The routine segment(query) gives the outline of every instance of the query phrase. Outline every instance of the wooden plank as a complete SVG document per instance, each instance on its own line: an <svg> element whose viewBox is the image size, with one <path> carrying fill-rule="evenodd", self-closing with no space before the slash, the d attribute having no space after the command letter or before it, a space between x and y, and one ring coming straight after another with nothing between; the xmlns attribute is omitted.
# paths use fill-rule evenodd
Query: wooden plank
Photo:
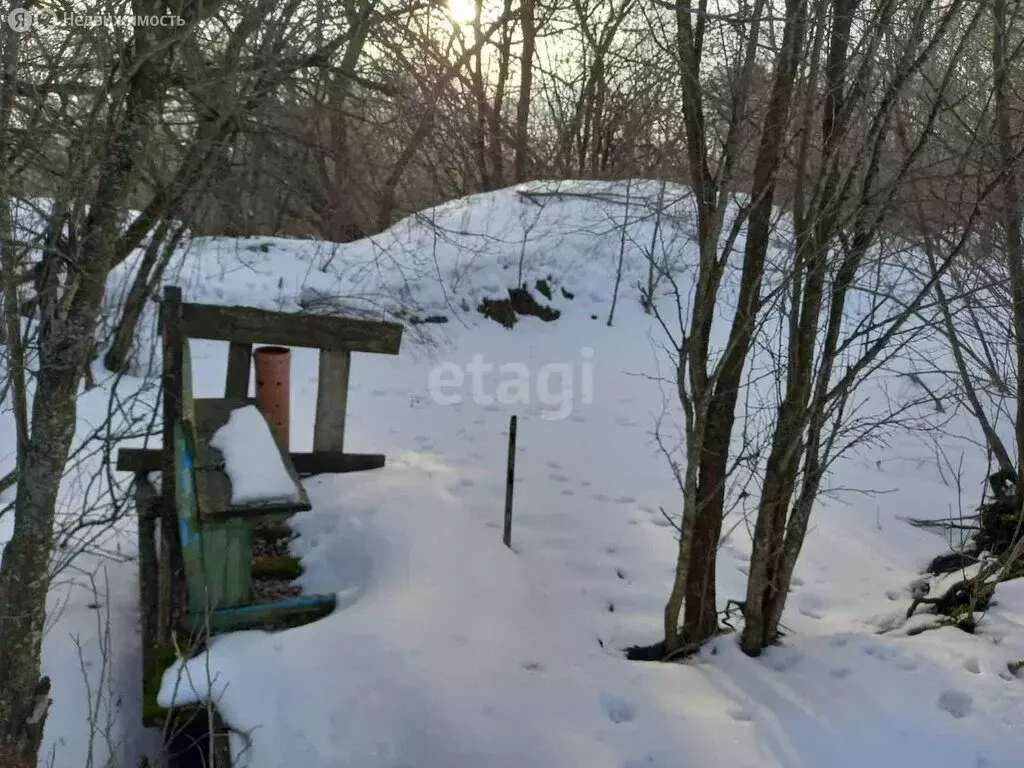
<svg viewBox="0 0 1024 768"><path fill-rule="evenodd" d="M313 444L314 452L322 451L343 452L344 436L351 355L348 351L321 350L319 356L319 369L317 397Z"/></svg>
<svg viewBox="0 0 1024 768"><path fill-rule="evenodd" d="M179 611L185 599L185 575L181 544L177 532L177 515L175 497L175 435L174 426L180 416L182 351L181 318L182 291L174 286L166 286L160 311L160 329L162 344L162 379L163 451L160 464L162 505L161 514L161 537L162 541L158 583L159 590L157 636L157 644L162 647L171 645L171 632L180 617Z"/></svg>
<svg viewBox="0 0 1024 768"><path fill-rule="evenodd" d="M225 397L233 397L244 398L248 397L252 359L252 344L236 342L231 342L229 348L225 392Z"/></svg>
<svg viewBox="0 0 1024 768"><path fill-rule="evenodd" d="M253 550L251 524L241 520L226 520L217 522L201 521L203 553L203 566L208 592L208 605L213 609L250 604L252 597L252 580L251 563ZM199 516L204 517L202 507Z"/></svg>
<svg viewBox="0 0 1024 768"><path fill-rule="evenodd" d="M336 474L378 469L385 466L386 458L384 454L362 454L330 452L314 452L312 453L292 453L290 456L297 472L301 475L330 474Z"/></svg>
<svg viewBox="0 0 1024 768"><path fill-rule="evenodd" d="M298 501L235 505L231 504L231 491L230 480L223 470L224 460L221 454L208 446L207 442L217 430L226 423L234 409L254 405L263 412L255 400L234 398L212 399L196 399L197 459L196 484L198 489L201 513L204 519L215 519L229 517L254 517L309 510L311 505L287 453L275 436L275 442L283 465L293 480L299 497Z"/></svg>
<svg viewBox="0 0 1024 768"><path fill-rule="evenodd" d="M246 606L222 609L214 611L207 616L199 614L188 616L187 625L193 630L207 625L212 633L218 633L251 629L281 629L309 623L329 614L335 609L336 597L333 593L301 596L271 603L263 603Z"/></svg>
<svg viewBox="0 0 1024 768"><path fill-rule="evenodd" d="M397 323L351 318L275 312L246 307L234 307L184 303L182 307L183 328L186 335L192 338L223 340L248 344L263 344L389 354L399 354L403 327Z"/></svg>
<svg viewBox="0 0 1024 768"><path fill-rule="evenodd" d="M181 419L191 424L195 424L195 414L193 390L192 368L190 346L188 339L183 339L181 353L181 382L180 415Z"/></svg>
<svg viewBox="0 0 1024 768"><path fill-rule="evenodd" d="M186 434L189 424L180 422L173 424L174 434L174 455L176 474L175 498L177 514L177 529L182 551L188 595L188 609L190 614L207 611L207 587L203 565L202 535L199 527L198 508L198 496L194 481L194 461L191 441Z"/></svg>
<svg viewBox="0 0 1024 768"><path fill-rule="evenodd" d="M159 593L157 553L155 535L155 523L160 511L161 499L143 471L135 476L135 499L138 521L138 558L143 679L151 678L156 673Z"/></svg>
<svg viewBox="0 0 1024 768"><path fill-rule="evenodd" d="M381 454L343 453L329 451L311 452L290 452L289 456L298 475L337 474L378 469L386 465L386 456ZM162 464L162 449L123 448L118 451L116 469L120 471L145 472L160 471Z"/></svg>

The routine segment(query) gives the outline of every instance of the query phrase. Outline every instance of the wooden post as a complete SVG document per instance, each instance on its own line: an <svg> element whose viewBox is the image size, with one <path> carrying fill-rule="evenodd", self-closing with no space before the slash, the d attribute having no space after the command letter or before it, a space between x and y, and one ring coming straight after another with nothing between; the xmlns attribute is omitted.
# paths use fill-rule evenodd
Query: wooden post
<svg viewBox="0 0 1024 768"><path fill-rule="evenodd" d="M504 525L503 540L506 547L511 547L512 508L513 502L514 469L515 463L517 420L517 416L513 415L510 419L509 428L509 438L507 464L507 474L504 516Z"/></svg>
<svg viewBox="0 0 1024 768"><path fill-rule="evenodd" d="M160 513L160 500L145 472L137 472L135 476L135 500L138 519L138 555L142 649L142 661L144 680L148 682L156 672L157 635L159 608L159 593L155 531L155 522Z"/></svg>
<svg viewBox="0 0 1024 768"><path fill-rule="evenodd" d="M181 416L183 340L181 325L181 311L182 297L180 287L168 286L164 291L160 315L163 368L162 378L163 454L161 485L161 540L158 582L159 592L156 641L160 648L170 644L172 630L179 614L182 582L184 578L175 501L174 424Z"/></svg>
<svg viewBox="0 0 1024 768"><path fill-rule="evenodd" d="M321 349L319 355L319 369L316 412L313 443L314 452L329 451L341 453L343 449L351 353L347 350L334 351Z"/></svg>
<svg viewBox="0 0 1024 768"><path fill-rule="evenodd" d="M250 378L252 344L231 342L229 348L225 393L226 398L246 398L248 394Z"/></svg>

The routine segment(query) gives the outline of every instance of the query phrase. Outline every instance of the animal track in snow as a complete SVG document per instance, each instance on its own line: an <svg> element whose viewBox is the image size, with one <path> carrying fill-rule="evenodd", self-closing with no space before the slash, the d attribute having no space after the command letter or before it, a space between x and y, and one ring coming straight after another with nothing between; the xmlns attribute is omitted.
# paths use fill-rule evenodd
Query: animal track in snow
<svg viewBox="0 0 1024 768"><path fill-rule="evenodd" d="M614 501L617 504L631 504L635 502L637 498L627 495L617 497Z"/></svg>
<svg viewBox="0 0 1024 768"><path fill-rule="evenodd" d="M570 496L574 495L574 491L571 489L564 489L561 491L561 495L566 496Z"/></svg>
<svg viewBox="0 0 1024 768"><path fill-rule="evenodd" d="M569 480L568 476L560 473L553 473L549 475L549 479L554 482L562 483L570 481Z"/></svg>
<svg viewBox="0 0 1024 768"><path fill-rule="evenodd" d="M544 463L546 467L553 470L557 470L562 469L562 465L557 462L553 461L548 461Z"/></svg>
<svg viewBox="0 0 1024 768"><path fill-rule="evenodd" d="M603 693L601 696L601 705L611 722L617 724L634 721L636 715L635 709L632 704L619 696Z"/></svg>
<svg viewBox="0 0 1024 768"><path fill-rule="evenodd" d="M964 662L964 669L970 673L976 675L981 673L981 668L979 659L975 657L969 657Z"/></svg>
<svg viewBox="0 0 1024 768"><path fill-rule="evenodd" d="M946 689L940 693L938 704L939 708L945 711L955 718L962 718L970 713L973 707L973 700L971 696L965 692L954 689Z"/></svg>
<svg viewBox="0 0 1024 768"><path fill-rule="evenodd" d="M590 497L596 501L603 502L608 502L611 500L610 497L605 494L595 494Z"/></svg>
<svg viewBox="0 0 1024 768"><path fill-rule="evenodd" d="M849 676L852 670L848 667L844 666L840 666L831 669L829 673L833 678L839 679L843 679Z"/></svg>

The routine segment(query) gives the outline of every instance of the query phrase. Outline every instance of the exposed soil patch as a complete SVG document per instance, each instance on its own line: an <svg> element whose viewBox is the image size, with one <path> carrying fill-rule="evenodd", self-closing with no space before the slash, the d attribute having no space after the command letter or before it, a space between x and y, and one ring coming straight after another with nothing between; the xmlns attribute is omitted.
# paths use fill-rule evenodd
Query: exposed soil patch
<svg viewBox="0 0 1024 768"><path fill-rule="evenodd" d="M552 307L539 303L525 286L508 289L508 299L483 299L478 308L480 313L507 328L513 328L520 316L535 316L546 322L554 321L560 316L560 312Z"/></svg>

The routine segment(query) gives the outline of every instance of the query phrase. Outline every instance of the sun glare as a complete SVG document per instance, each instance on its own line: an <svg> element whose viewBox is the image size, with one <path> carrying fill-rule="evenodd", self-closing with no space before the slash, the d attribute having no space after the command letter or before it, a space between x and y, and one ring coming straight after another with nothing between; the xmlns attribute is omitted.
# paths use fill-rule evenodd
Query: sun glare
<svg viewBox="0 0 1024 768"><path fill-rule="evenodd" d="M452 21L459 24L469 24L474 20L476 0L448 0L449 15Z"/></svg>

